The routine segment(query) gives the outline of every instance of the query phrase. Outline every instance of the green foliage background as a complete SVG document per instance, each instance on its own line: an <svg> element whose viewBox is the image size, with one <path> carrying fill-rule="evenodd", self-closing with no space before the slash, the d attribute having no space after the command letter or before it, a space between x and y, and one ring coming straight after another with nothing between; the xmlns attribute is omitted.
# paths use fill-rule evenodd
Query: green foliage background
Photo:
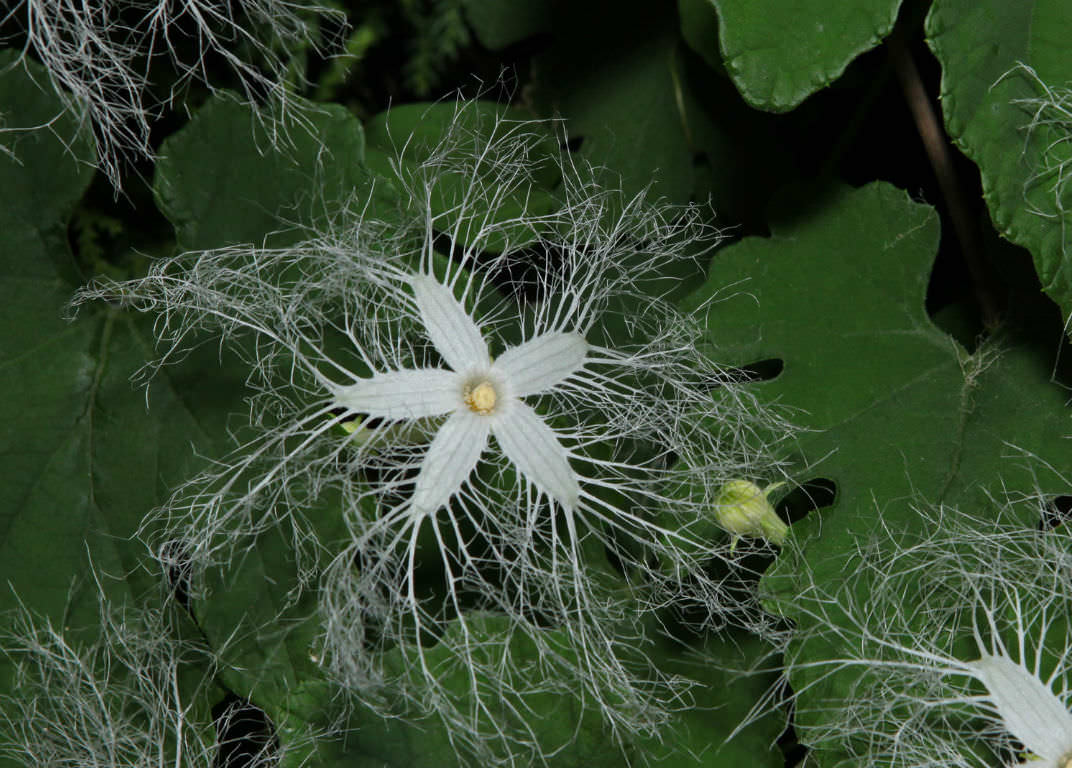
<svg viewBox="0 0 1072 768"><path fill-rule="evenodd" d="M1072 82L1072 9L1058 0L893 2L889 0L684 0L671 4L486 0L353 4L347 59L301 61L321 110L285 144L274 148L246 106L193 92L161 123L156 164L133 167L119 197L94 173L92 136L65 114L36 62L0 59L0 555L0 611L22 605L89 638L94 633L98 571L112 600L152 600L161 578L131 534L176 483L230 446L229 430L242 428L244 373L211 345L155 376L146 391L130 380L154 354L153 328L144 318L102 306L65 310L72 292L96 273L136 276L155 255L236 243L294 241L336 202L370 192L390 150L387 122L435 134L454 114L426 103L457 88L532 116L561 116L571 137L568 147L634 192L648 185L673 202L708 201L730 238L682 293L684 307L704 312L712 356L750 373L763 400L794 410L807 432L791 449L801 486L780 503L809 568L836 580L878 515L892 528L912 530L921 504L953 503L986 514L988 494L1043 493L1059 512L1072 490L1066 323L1072 311L1072 258L1062 202L1072 191L1035 177L1054 151L1068 152L1069 123L1033 124L1024 100ZM771 674L738 675L764 661L762 645L750 637L708 637L704 667L680 648L659 648L660 663L706 683L659 740L614 745L596 722L565 700L534 701L547 740L568 745L548 761L552 766L642 764L682 766L792 766L803 754L777 710L724 742L774 679ZM266 541L254 556L219 576L227 599L190 607L205 644L227 650L218 686L202 691L207 709L232 694L264 710L281 743L331 716L331 696L310 655L312 608L279 599L298 576L283 544ZM438 723L408 725L359 710L350 716L356 737L299 754L311 766L447 766L458 761ZM922 71L966 205L959 211L942 195L902 95L886 38L897 33ZM782 559L769 568L763 586L789 620L801 561ZM12 659L0 655L0 691L18 698ZM953 214L967 215L976 238L966 243L952 233ZM815 765L835 765L840 756L812 744Z"/></svg>

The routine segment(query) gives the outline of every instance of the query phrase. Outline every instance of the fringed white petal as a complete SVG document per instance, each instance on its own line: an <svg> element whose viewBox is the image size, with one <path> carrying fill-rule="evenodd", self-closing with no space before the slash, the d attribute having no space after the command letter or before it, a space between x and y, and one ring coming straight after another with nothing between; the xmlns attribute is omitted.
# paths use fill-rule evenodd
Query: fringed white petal
<svg viewBox="0 0 1072 768"><path fill-rule="evenodd" d="M494 369L500 372L509 383L510 393L517 398L546 391L584 366L589 344L579 334L554 332L543 334L508 350L495 361Z"/></svg>
<svg viewBox="0 0 1072 768"><path fill-rule="evenodd" d="M513 462L526 479L568 508L573 510L577 503L580 491L576 475L568 463L568 456L554 432L531 407L520 401L514 400L493 421L492 431L500 447L509 460Z"/></svg>
<svg viewBox="0 0 1072 768"><path fill-rule="evenodd" d="M451 497L460 489L478 463L480 456L487 444L489 431L489 419L466 409L455 411L438 431L422 461L412 498L412 506L415 514L431 514L447 503Z"/></svg>
<svg viewBox="0 0 1072 768"><path fill-rule="evenodd" d="M385 419L412 419L445 414L455 410L463 405L462 381L458 373L442 369L405 369L375 375L348 386L340 387L334 393L336 404L351 411Z"/></svg>
<svg viewBox="0 0 1072 768"><path fill-rule="evenodd" d="M1007 731L1035 755L1054 764L1072 748L1072 715L1048 686L1024 667L1007 657L986 655L972 663L976 676L983 684Z"/></svg>
<svg viewBox="0 0 1072 768"><path fill-rule="evenodd" d="M456 371L462 372L474 367L487 367L490 363L489 351L477 325L454 296L450 288L440 283L431 276L421 274L412 277L411 282L420 316L431 341L448 365Z"/></svg>

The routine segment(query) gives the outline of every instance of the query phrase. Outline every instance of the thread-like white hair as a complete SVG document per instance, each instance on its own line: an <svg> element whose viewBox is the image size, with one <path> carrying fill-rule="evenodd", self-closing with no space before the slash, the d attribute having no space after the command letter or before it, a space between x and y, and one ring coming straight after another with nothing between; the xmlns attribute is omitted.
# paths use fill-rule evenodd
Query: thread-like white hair
<svg viewBox="0 0 1072 768"><path fill-rule="evenodd" d="M1036 95L1013 99L1011 104L1027 112L1028 120L1023 126L1025 156L1030 152L1031 158L1030 173L1024 183L1025 201L1030 192L1043 187L1051 201L1044 205L1029 204L1033 214L1055 222L1059 226L1061 254L1067 254L1072 240L1069 235L1069 211L1067 205L1068 194L1072 180L1072 162L1068 150L1072 142L1072 83L1059 84L1049 83L1042 79L1033 67L1020 62L1003 75L994 85L1013 77L1023 78L1034 91Z"/></svg>
<svg viewBox="0 0 1072 768"><path fill-rule="evenodd" d="M295 733L284 746L270 739L257 743L229 725L243 714L241 707L229 707L214 718L210 710L214 698L220 650L181 635L191 630L175 620L175 604L162 608L113 603L98 588L96 621L89 626L60 626L21 603L6 616L0 643L15 672L12 692L0 698L0 757L21 765L57 768L141 768L145 766L210 768L239 743L249 768L275 765L290 748L303 748L321 735Z"/></svg>

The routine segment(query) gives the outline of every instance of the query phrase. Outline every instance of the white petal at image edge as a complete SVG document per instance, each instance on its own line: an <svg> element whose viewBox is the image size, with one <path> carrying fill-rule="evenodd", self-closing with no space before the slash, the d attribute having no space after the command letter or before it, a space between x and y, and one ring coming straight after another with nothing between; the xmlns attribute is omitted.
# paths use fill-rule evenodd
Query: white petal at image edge
<svg viewBox="0 0 1072 768"><path fill-rule="evenodd" d="M429 337L436 349L453 370L464 373L470 367L491 365L487 346L476 324L453 295L451 289L441 284L429 275L416 275L411 280L418 310Z"/></svg>
<svg viewBox="0 0 1072 768"><path fill-rule="evenodd" d="M583 367L588 349L588 343L577 333L556 333L540 335L506 351L494 362L494 369L501 372L509 383L511 396L521 397L546 391Z"/></svg>
<svg viewBox="0 0 1072 768"><path fill-rule="evenodd" d="M1072 749L1072 714L1048 686L1023 666L1004 656L986 655L969 665L975 670L975 676L986 688L991 702L1002 719L1004 727L1031 752L1047 761L1056 761Z"/></svg>
<svg viewBox="0 0 1072 768"><path fill-rule="evenodd" d="M463 405L461 380L458 373L442 369L405 369L375 375L348 386L339 387L334 393L335 403L351 411L385 419L414 419L450 413Z"/></svg>
<svg viewBox="0 0 1072 768"><path fill-rule="evenodd" d="M488 440L489 422L488 418L465 409L454 412L438 431L422 461L411 502L415 514L431 514L444 505L463 485L476 466Z"/></svg>
<svg viewBox="0 0 1072 768"><path fill-rule="evenodd" d="M526 479L542 491L550 495L569 509L575 508L580 492L576 475L568 463L568 456L554 432L532 408L523 402L514 400L493 421L492 431L500 447L509 460L513 462Z"/></svg>

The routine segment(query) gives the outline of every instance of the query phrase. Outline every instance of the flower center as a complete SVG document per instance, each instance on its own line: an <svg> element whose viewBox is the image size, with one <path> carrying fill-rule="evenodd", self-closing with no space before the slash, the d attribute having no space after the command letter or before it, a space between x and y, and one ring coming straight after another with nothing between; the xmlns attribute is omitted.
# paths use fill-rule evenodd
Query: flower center
<svg viewBox="0 0 1072 768"><path fill-rule="evenodd" d="M484 380L477 384L467 388L464 397L466 405L474 412L484 414L491 412L495 407L497 400L497 393L490 381Z"/></svg>

